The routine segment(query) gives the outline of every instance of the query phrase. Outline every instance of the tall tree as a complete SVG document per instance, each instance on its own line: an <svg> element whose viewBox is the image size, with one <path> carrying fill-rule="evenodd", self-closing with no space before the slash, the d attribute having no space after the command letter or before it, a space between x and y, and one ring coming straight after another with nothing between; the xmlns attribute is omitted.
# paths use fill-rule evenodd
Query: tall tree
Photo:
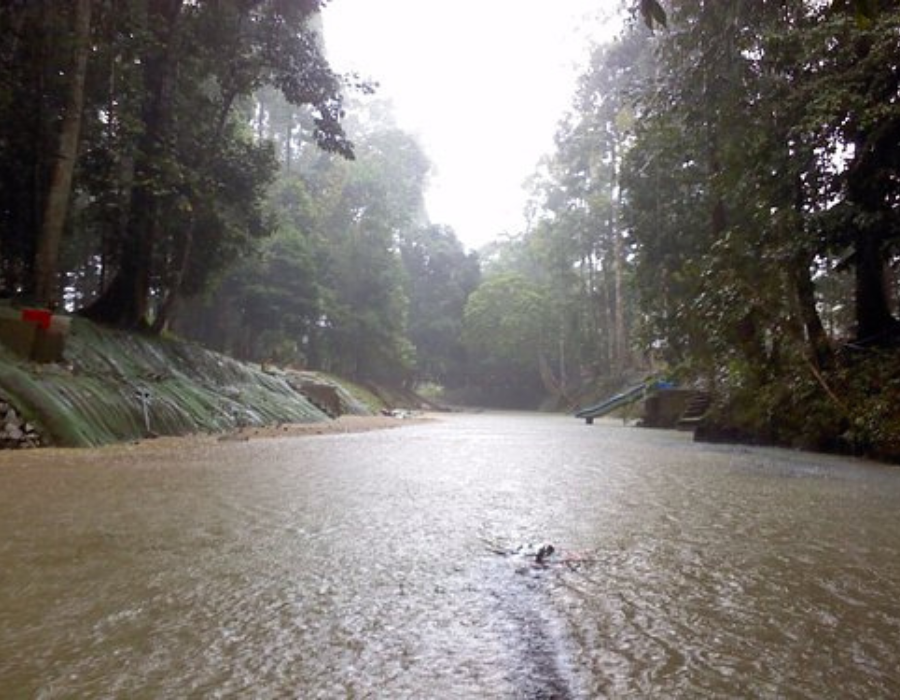
<svg viewBox="0 0 900 700"><path fill-rule="evenodd" d="M189 215L209 203L217 188L203 186L216 181L217 154L227 152L229 140L248 138L229 124L240 101L265 84L275 85L291 103L313 105L318 143L325 148L350 156L351 149L340 128L341 82L324 61L318 36L308 23L320 6L320 2L284 3L273 0L244 3L187 3L170 0L139 7L127 19L144 39L137 52L141 73L140 107L136 112L140 127L134 150L134 176L128 193L127 220L121 233L115 277L85 313L94 319L126 327L142 326L149 321L151 293L168 261L178 267L186 266L198 217ZM160 267L160 247L167 240L177 254L166 254ZM176 286L183 274L172 277Z"/></svg>
<svg viewBox="0 0 900 700"><path fill-rule="evenodd" d="M887 262L896 254L900 233L900 214L896 205L900 196L900 108L897 104L900 77L893 58L900 52L900 10L883 11L869 29L862 29L843 16L822 16L808 35L806 73L803 88L806 113L803 124L820 157L810 161L809 179L820 184L825 195L809 199L833 248L850 247L853 252L851 262L855 277L856 341L865 344L893 344L900 335L900 324L894 312L888 284Z"/></svg>
<svg viewBox="0 0 900 700"><path fill-rule="evenodd" d="M624 169L625 214L633 237L637 280L645 323L645 340L693 375L704 375L719 386L724 419L766 440L834 440L838 434L881 440L877 431L852 427L893 419L866 399L871 380L891 367L890 355L836 353L838 343L853 339L856 351L872 346L893 347L898 340L897 304L890 292L891 264L898 256L897 104L898 11L895 3L872 3L875 12L864 22L836 7L810 3L681 0L669 6L667 31L656 33L658 68L644 83L640 116ZM824 324L823 313L835 319L839 308L852 309L853 325ZM849 270L854 275L850 286L843 279Z"/></svg>
<svg viewBox="0 0 900 700"><path fill-rule="evenodd" d="M423 200L423 188L430 165L420 147L412 137L391 125L381 125L367 132L361 130L358 142L358 161L333 173L339 178L333 185L336 198L323 221L327 251L327 260L324 278L331 292L322 337L332 369L348 376L404 381L413 377L414 351L407 337L408 301L403 284L402 267L398 247L404 233L426 223Z"/></svg>
<svg viewBox="0 0 900 700"><path fill-rule="evenodd" d="M537 368L548 392L558 395L563 404L587 377L620 379L637 364L631 348L631 330L634 320L633 299L628 282L632 276L628 235L622 215L622 167L632 135L634 90L644 80L650 45L647 34L634 32L609 46L597 48L581 78L571 113L560 125L556 137L556 149L533 178L529 228L518 240L502 245L501 265L537 283L554 323L554 342L545 349L544 360ZM497 262L489 262L489 273Z"/></svg>
<svg viewBox="0 0 900 700"><path fill-rule="evenodd" d="M41 228L37 243L35 266L35 297L41 302L47 303L56 298L56 282L61 241L72 192L72 184L78 150L85 96L85 85L89 52L92 0L76 0L74 7L72 63L70 70L69 88L64 111L59 128L59 145L55 161L52 166Z"/></svg>
<svg viewBox="0 0 900 700"><path fill-rule="evenodd" d="M60 162L60 124L66 120L66 133L71 136L80 110L70 109L73 96L77 99L78 52L72 38L73 6L47 3L2 3L0 7L0 30L4 37L0 51L0 252L0 275L5 293L33 296L35 289L34 269L36 244L42 227L42 215L47 206L47 187L53 165L58 164L57 174L64 176L71 162ZM68 193L68 187L60 180L56 193ZM87 18L86 8L79 5L82 18ZM71 148L71 140L67 137L64 148ZM79 22L79 33L85 24ZM62 207L51 207L57 213Z"/></svg>

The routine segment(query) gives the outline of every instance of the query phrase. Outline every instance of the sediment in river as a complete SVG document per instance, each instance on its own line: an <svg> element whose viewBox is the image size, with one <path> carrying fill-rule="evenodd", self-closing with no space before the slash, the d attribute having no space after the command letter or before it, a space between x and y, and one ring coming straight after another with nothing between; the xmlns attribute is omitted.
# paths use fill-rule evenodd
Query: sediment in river
<svg viewBox="0 0 900 700"><path fill-rule="evenodd" d="M247 364L181 340L112 330L81 319L72 319L62 362L38 363L23 359L0 343L0 404L6 407L2 415L3 448L43 445L85 447L163 435L181 435L201 432L216 433L288 423L323 423L340 414L370 415L381 408L377 398L353 385L323 374Z"/></svg>

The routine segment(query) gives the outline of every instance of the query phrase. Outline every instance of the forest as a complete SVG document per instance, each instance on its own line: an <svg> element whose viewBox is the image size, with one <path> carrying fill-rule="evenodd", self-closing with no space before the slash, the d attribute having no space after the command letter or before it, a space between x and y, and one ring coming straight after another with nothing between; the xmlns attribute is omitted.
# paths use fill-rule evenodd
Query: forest
<svg viewBox="0 0 900 700"><path fill-rule="evenodd" d="M710 431L734 439L897 457L900 453L900 15L896 2L697 0L635 2L621 36L592 50L554 145L529 180L528 225L477 251L467 251L451 228L429 220L424 204L432 164L414 137L399 127L373 84L331 70L316 0L120 0L74 0L70 3L10 2L0 8L0 290L15 302L60 307L107 325L146 333L173 333L242 359L320 369L360 380L443 388L448 398L482 405L571 409L579 402L654 375L713 392Z"/></svg>

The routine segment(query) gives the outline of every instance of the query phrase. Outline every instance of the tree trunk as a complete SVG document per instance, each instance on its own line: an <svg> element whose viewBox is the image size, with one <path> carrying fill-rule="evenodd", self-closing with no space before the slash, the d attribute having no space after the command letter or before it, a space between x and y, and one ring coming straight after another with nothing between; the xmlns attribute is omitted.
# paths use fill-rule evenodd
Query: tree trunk
<svg viewBox="0 0 900 700"><path fill-rule="evenodd" d="M194 224L193 219L185 231L180 242L180 250L178 256L178 266L170 283L164 300L157 310L151 329L153 333L159 334L166 328L180 298L181 288L187 272L193 248L194 230Z"/></svg>
<svg viewBox="0 0 900 700"><path fill-rule="evenodd" d="M880 237L864 232L860 232L856 234L855 247L855 317L857 322L856 335L857 342L864 344L883 344L889 342L900 330L900 323L891 315L885 263Z"/></svg>
<svg viewBox="0 0 900 700"><path fill-rule="evenodd" d="M165 184L160 182L159 163L170 146L175 90L181 41L180 23L183 0L169 0L153 4L148 20L158 42L158 49L143 59L146 92L142 116L144 129L139 143L135 160L135 184L131 194L130 215L124 237L119 269L110 285L96 301L83 312L85 316L102 323L124 328L147 328L151 282L155 245L160 233L163 201L155 189Z"/></svg>
<svg viewBox="0 0 900 700"><path fill-rule="evenodd" d="M76 163L81 128L88 57L90 50L91 0L77 0L74 10L74 57L65 112L60 129L58 150L52 170L35 257L35 288L36 300L40 303L49 304L57 300L56 281L60 246L71 196L73 175Z"/></svg>
<svg viewBox="0 0 900 700"><path fill-rule="evenodd" d="M854 139L857 157L849 170L848 187L849 199L861 209L854 234L856 340L860 343L878 345L895 343L900 335L900 322L891 314L890 293L888 281L886 244L891 239L896 222L896 204L887 203L896 197L895 185L888 189L885 183L896 178L897 143L900 136L900 119L888 119L870 132L859 130ZM896 93L897 85L895 80L890 86L889 95Z"/></svg>
<svg viewBox="0 0 900 700"><path fill-rule="evenodd" d="M256 117L256 137L258 141L263 141L265 137L265 118L266 116L265 103L262 97L261 91L256 98L256 106L257 110Z"/></svg>
<svg viewBox="0 0 900 700"><path fill-rule="evenodd" d="M834 353L818 310L814 283L811 271L814 255L811 251L798 250L793 256L790 262L789 277L803 327L810 357L818 369L827 369L834 365ZM793 208L796 218L796 222L792 232L800 241L803 237L802 225L805 202L803 180L798 176L793 182Z"/></svg>
<svg viewBox="0 0 900 700"><path fill-rule="evenodd" d="M628 342L625 318L624 289L624 274L625 260L624 243L621 229L619 225L619 213L621 209L621 187L619 181L619 166L617 142L618 133L614 133L612 144L611 215L610 227L613 247L614 303L614 354L613 361L616 372L620 372L625 370L628 364Z"/></svg>
<svg viewBox="0 0 900 700"><path fill-rule="evenodd" d="M814 284L810 274L810 262L807 256L798 254L792 262L791 279L810 354L818 369L824 369L833 365L833 353L823 324L817 309Z"/></svg>
<svg viewBox="0 0 900 700"><path fill-rule="evenodd" d="M284 153L285 171L289 173L291 172L292 168L293 146L292 148L293 131L294 127L290 113L288 116L285 132L285 142Z"/></svg>

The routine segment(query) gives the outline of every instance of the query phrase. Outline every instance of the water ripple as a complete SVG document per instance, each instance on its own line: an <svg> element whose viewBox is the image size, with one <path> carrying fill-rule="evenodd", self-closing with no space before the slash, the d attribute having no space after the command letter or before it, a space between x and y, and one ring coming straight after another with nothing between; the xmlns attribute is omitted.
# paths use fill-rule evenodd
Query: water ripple
<svg viewBox="0 0 900 700"><path fill-rule="evenodd" d="M39 455L0 469L0 696L49 698L146 696L356 698L828 697L890 698L900 696L897 642L900 636L900 533L900 474L893 469L779 451L694 446L684 435L599 423L590 429L570 419L522 415L457 416L397 431L307 439L132 448L69 454L42 463ZM538 567L534 543L553 542L555 554Z"/></svg>

